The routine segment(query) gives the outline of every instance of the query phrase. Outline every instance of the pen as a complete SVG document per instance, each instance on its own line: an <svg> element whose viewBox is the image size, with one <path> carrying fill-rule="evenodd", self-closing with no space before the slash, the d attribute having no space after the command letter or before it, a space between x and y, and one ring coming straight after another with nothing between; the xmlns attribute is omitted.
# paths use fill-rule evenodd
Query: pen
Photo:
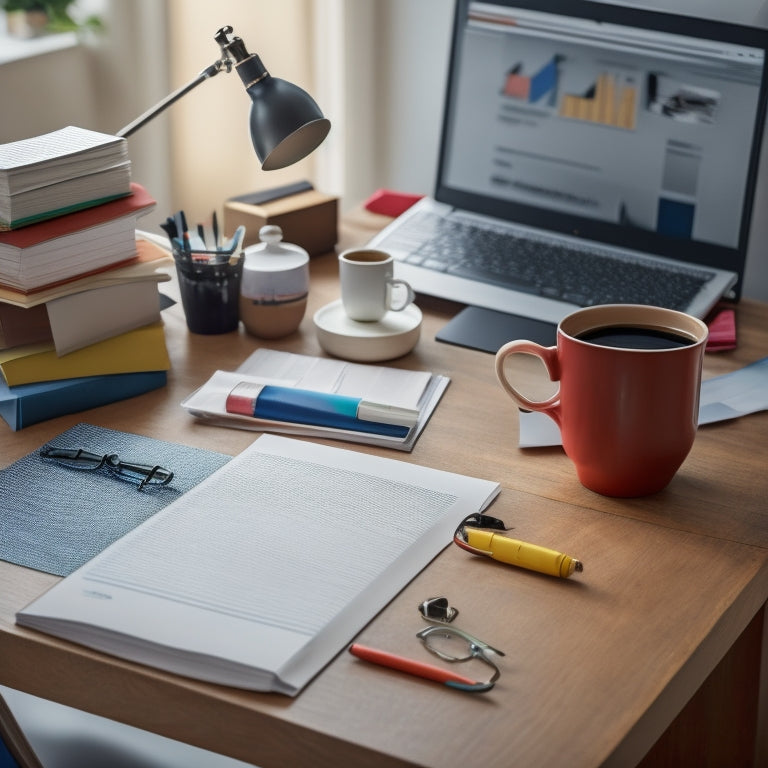
<svg viewBox="0 0 768 768"><path fill-rule="evenodd" d="M234 264L238 261L242 244L245 234L245 229L244 225L239 225L236 229L233 235L223 248L217 248L223 256L222 260L225 262L229 260L230 264Z"/></svg>
<svg viewBox="0 0 768 768"><path fill-rule="evenodd" d="M436 666L414 660L357 643L353 643L349 648L349 652L353 655L368 662L400 671L419 677L442 683L450 687L462 689L468 688L475 689L479 686L474 680Z"/></svg>
<svg viewBox="0 0 768 768"><path fill-rule="evenodd" d="M583 565L580 561L568 555L547 548L513 539L491 531L467 526L465 530L466 542L473 549L498 561L550 575L567 578L575 572L583 572Z"/></svg>
<svg viewBox="0 0 768 768"><path fill-rule="evenodd" d="M202 237L197 232L185 232L185 239L189 244L190 250L199 253L206 253L207 249Z"/></svg>
<svg viewBox="0 0 768 768"><path fill-rule="evenodd" d="M175 215L175 219L177 232L177 237L179 237L186 253L189 254L190 249L187 228L187 221L183 210L179 210Z"/></svg>
<svg viewBox="0 0 768 768"><path fill-rule="evenodd" d="M177 237L177 232L176 225L174 221L171 217L167 217L166 221L160 224L160 226L166 233L170 241L174 241L172 240Z"/></svg>
<svg viewBox="0 0 768 768"><path fill-rule="evenodd" d="M234 234L223 243L217 250L231 252L239 249L245 234L245 225L239 225L236 229Z"/></svg>
<svg viewBox="0 0 768 768"><path fill-rule="evenodd" d="M337 394L247 382L241 382L232 389L226 398L226 412L271 420L345 429L397 437L406 437L411 428L417 423L419 414L417 410L366 401L360 398Z"/></svg>

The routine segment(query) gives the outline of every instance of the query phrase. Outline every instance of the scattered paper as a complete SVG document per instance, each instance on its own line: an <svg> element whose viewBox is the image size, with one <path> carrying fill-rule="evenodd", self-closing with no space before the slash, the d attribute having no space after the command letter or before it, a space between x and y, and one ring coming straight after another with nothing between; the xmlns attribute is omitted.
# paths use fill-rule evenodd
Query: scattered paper
<svg viewBox="0 0 768 768"><path fill-rule="evenodd" d="M309 356L261 348L256 351L239 366L236 372L263 379L268 383L336 394L363 397L367 400L408 408L417 408L432 376L430 372L419 372L388 367L353 363L326 358Z"/></svg>
<svg viewBox="0 0 768 768"><path fill-rule="evenodd" d="M740 417L752 413L768 409L768 356L739 370L707 380L702 383L699 416L699 425Z"/></svg>
<svg viewBox="0 0 768 768"><path fill-rule="evenodd" d="M739 370L703 381L701 388L699 419L699 425L736 418L756 412L768 409L768 356ZM519 447L523 448L561 445L560 430L551 418L539 412L520 412Z"/></svg>

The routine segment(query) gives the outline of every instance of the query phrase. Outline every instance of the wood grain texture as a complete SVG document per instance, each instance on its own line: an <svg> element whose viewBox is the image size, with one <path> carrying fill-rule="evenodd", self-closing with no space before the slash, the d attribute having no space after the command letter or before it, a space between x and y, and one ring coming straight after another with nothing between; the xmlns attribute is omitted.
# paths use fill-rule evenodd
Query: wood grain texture
<svg viewBox="0 0 768 768"><path fill-rule="evenodd" d="M452 382L411 455L361 445L355 449L499 481L504 489L492 508L519 538L568 552L586 564L582 576L562 581L471 556L455 547L448 547L355 638L362 643L432 662L414 636L424 624L415 608L427 597L444 594L461 612L456 624L506 652L500 681L491 693L474 697L364 663L343 652L295 699L203 684L115 659L15 626L13 614L56 581L54 577L0 562L0 683L264 766L549 766L567 760L569 766L630 765L671 752L662 735L679 716L698 712L685 706L727 709L735 687L746 690L748 706L734 711L747 720L753 742L760 714L755 645L764 629L754 621L768 599L768 479L764 470L768 413L700 429L691 454L668 489L650 498L625 500L607 499L582 488L561 448L518 449L516 410L495 380L491 355L435 342L434 335L457 309L448 302L419 298L425 317L420 343L412 353L388 365L447 373ZM236 455L258 434L198 424L178 404L217 369L233 369L262 343L242 331L217 337L188 334L180 305L163 312L172 367L167 387L130 400L36 425L14 434L0 424L0 466L5 466L81 420ZM738 307L739 349L706 357L706 376L730 371L768 354L768 306L746 301ZM322 354L312 329L312 312L339 297L335 255L313 258L309 309L298 333L268 346L308 354ZM381 219L358 212L343 227L340 248L364 241ZM673 748L692 740L727 746L733 735L726 722L704 735L684 727ZM750 653L728 653L734 648L751 648ZM714 672L719 683L703 685Z"/></svg>

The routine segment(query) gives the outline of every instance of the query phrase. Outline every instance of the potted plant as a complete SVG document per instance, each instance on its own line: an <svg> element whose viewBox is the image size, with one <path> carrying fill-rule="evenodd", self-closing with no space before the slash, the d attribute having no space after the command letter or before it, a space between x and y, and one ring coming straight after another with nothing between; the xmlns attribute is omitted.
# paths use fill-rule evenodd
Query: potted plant
<svg viewBox="0 0 768 768"><path fill-rule="evenodd" d="M0 8L6 11L8 33L14 36L26 38L33 37L48 33L55 33L85 29L100 30L104 24L98 16L90 16L80 21L75 20L69 12L76 0L0 0Z"/></svg>

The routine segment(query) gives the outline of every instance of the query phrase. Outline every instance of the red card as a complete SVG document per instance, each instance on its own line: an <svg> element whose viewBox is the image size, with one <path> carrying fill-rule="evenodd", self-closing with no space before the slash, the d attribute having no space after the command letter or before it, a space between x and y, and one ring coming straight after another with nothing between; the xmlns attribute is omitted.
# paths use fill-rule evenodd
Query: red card
<svg viewBox="0 0 768 768"><path fill-rule="evenodd" d="M384 189L379 189L374 194L369 197L363 206L369 211L393 217L397 217L404 212L420 199L424 196L422 195L402 193Z"/></svg>
<svg viewBox="0 0 768 768"><path fill-rule="evenodd" d="M706 351L711 352L723 351L736 348L737 342L735 314L735 310L731 308L716 309L707 324L709 328L709 337L707 342Z"/></svg>

